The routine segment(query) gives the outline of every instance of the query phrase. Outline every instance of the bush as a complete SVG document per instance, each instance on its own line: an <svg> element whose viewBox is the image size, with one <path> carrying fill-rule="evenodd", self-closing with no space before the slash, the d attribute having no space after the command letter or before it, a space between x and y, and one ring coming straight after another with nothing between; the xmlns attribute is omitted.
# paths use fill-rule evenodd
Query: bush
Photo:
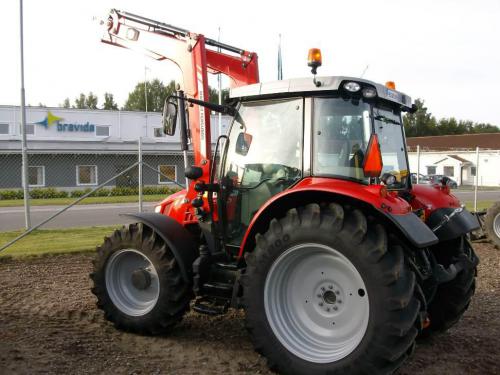
<svg viewBox="0 0 500 375"><path fill-rule="evenodd" d="M19 199L23 199L24 197L24 195L23 190L1 190L0 193L0 200L6 200Z"/></svg>
<svg viewBox="0 0 500 375"><path fill-rule="evenodd" d="M40 199L63 198L69 197L74 198L78 198L90 192L92 188L88 188L81 190L73 190L69 192L65 191L61 191L54 188L39 188L30 190L30 197L33 199ZM138 187L114 187L112 188L103 188L93 192L90 196L95 197L118 196L125 196L138 195ZM165 186L145 186L143 189L143 195L151 195L160 194L169 195L178 191L178 189ZM0 200L24 199L23 190L19 189L20 190L0 190Z"/></svg>
<svg viewBox="0 0 500 375"><path fill-rule="evenodd" d="M64 198L68 197L68 193L65 191L59 191L54 188L45 188L43 189L32 189L30 192L30 197L33 199L41 199L60 198Z"/></svg>
<svg viewBox="0 0 500 375"><path fill-rule="evenodd" d="M136 187L115 187L111 189L110 194L112 196L124 196L137 195L138 193L138 188Z"/></svg>

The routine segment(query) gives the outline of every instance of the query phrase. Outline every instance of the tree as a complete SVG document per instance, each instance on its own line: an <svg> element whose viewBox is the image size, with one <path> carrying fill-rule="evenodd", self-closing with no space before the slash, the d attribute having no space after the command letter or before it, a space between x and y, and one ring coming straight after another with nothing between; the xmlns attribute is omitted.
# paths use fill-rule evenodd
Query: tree
<svg viewBox="0 0 500 375"><path fill-rule="evenodd" d="M98 98L91 92L90 91L85 100L85 104L86 108L91 109L97 109Z"/></svg>
<svg viewBox="0 0 500 375"><path fill-rule="evenodd" d="M86 99L85 94L81 93L78 98L75 99L75 104L74 102L73 108L81 109L85 109L86 108L85 103Z"/></svg>
<svg viewBox="0 0 500 375"><path fill-rule="evenodd" d="M412 114L408 113L403 117L403 122L407 138L408 137L447 135L471 134L478 133L491 133L500 132L499 128L491 124L475 123L469 120L458 120L453 117L447 118L443 118L438 121L431 113L428 113L428 109L424 105L424 101L421 99L416 99L415 104L417 108L416 112Z"/></svg>
<svg viewBox="0 0 500 375"><path fill-rule="evenodd" d="M109 93L105 93L104 96L104 100L103 109L108 110L117 110L118 108L117 104L115 103L113 94Z"/></svg>
<svg viewBox="0 0 500 375"><path fill-rule="evenodd" d="M173 80L168 83L168 85L164 85L158 78L151 81L147 81L147 110L151 112L162 112L165 99L168 95L175 94L175 90L176 84ZM128 98L124 106L124 110L137 111L146 111L145 88L145 81L137 83L133 91L129 93Z"/></svg>
<svg viewBox="0 0 500 375"><path fill-rule="evenodd" d="M212 103L218 104L219 102L219 91L216 89L209 86L209 101ZM228 99L229 95L229 89L222 89L222 103L224 104L227 99Z"/></svg>
<svg viewBox="0 0 500 375"><path fill-rule="evenodd" d="M69 108L71 107L70 100L69 98L65 98L63 104L62 104L59 106L65 108Z"/></svg>
<svg viewBox="0 0 500 375"><path fill-rule="evenodd" d="M424 101L420 99L416 99L415 104L417 108L416 112L412 114L408 113L404 116L403 121L405 132L408 137L414 137L432 135L437 135L436 120L424 105Z"/></svg>

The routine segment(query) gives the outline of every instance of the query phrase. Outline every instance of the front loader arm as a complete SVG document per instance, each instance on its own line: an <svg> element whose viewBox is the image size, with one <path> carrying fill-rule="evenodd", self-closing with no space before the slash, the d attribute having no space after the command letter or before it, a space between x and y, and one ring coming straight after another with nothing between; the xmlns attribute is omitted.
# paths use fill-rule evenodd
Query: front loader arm
<svg viewBox="0 0 500 375"><path fill-rule="evenodd" d="M113 45L139 51L157 60L170 60L178 66L182 73L182 81L181 86L186 94L196 99L209 101L209 90L207 73L218 74L224 74L230 77L232 88L259 82L257 54L227 45L177 27L118 10L111 10L107 22L107 30L101 41ZM201 106L195 105L189 108L190 132L195 158L195 165L202 168L203 174L200 179L208 183L211 161L210 112ZM232 55L205 48L208 45L237 55Z"/></svg>

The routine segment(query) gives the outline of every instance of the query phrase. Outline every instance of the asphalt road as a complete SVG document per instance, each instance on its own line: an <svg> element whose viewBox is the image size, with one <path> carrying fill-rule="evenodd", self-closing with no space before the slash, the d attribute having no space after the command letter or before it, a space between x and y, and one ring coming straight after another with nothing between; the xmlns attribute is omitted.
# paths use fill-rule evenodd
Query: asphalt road
<svg viewBox="0 0 500 375"><path fill-rule="evenodd" d="M497 191L478 191L478 200L496 201L500 201L500 190L495 190ZM463 202L472 201L474 200L474 193L473 191L469 191L457 190L453 189L451 194L453 194Z"/></svg>
<svg viewBox="0 0 500 375"><path fill-rule="evenodd" d="M104 204L82 205L73 207L43 226L43 228L60 228L90 226L124 224L131 221L126 218L120 216L120 214L137 212L137 203L124 203L122 204ZM5 231L21 229L24 227L24 207L7 207L5 208L0 208L0 231ZM31 208L32 225L39 223L62 208L64 206L36 206ZM478 191L478 200L500 201L500 190L495 191ZM458 197L462 202L473 201L474 197L474 191L465 191L453 190L452 193ZM147 201L143 206L145 212L152 212L155 204Z"/></svg>
<svg viewBox="0 0 500 375"><path fill-rule="evenodd" d="M71 208L46 224L41 228L61 228L74 227L97 226L123 224L130 222L127 218L119 216L121 214L138 212L138 203L123 203L121 204L102 204L78 205ZM20 229L24 228L24 207L6 207L0 209L0 231L7 231ZM35 206L31 208L31 220L33 226L41 222L58 211L65 206ZM152 212L154 208L155 203L146 201L143 205L143 212Z"/></svg>

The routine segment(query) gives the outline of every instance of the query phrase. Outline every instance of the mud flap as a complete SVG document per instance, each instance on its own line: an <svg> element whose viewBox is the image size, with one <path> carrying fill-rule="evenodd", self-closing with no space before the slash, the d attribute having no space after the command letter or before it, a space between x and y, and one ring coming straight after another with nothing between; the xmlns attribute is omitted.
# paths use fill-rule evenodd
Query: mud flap
<svg viewBox="0 0 500 375"><path fill-rule="evenodd" d="M432 231L418 216L413 213L410 213L402 215L395 215L378 210L387 218L402 232L411 243L418 248L422 248L430 246L439 242L438 238Z"/></svg>

